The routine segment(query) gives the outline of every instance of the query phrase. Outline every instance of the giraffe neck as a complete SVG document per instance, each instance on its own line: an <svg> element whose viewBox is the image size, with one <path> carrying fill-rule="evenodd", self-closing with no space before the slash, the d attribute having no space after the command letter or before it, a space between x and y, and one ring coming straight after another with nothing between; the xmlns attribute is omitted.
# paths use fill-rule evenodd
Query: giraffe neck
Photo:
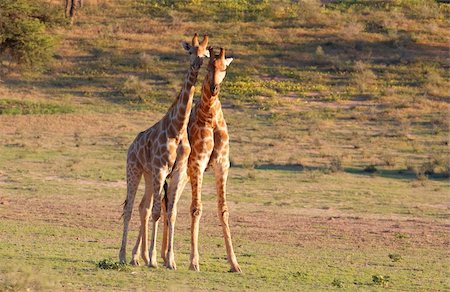
<svg viewBox="0 0 450 292"><path fill-rule="evenodd" d="M211 75L207 74L203 82L201 96L200 100L197 107L197 116L200 120L204 120L206 122L212 122L215 114L216 105L219 101L219 91L216 95L212 95L210 87L210 76Z"/></svg>
<svg viewBox="0 0 450 292"><path fill-rule="evenodd" d="M184 81L183 86L180 93L178 97L170 109L165 118L167 119L169 137L176 137L185 129L186 129L192 107L193 97L195 89L195 85L200 67L195 66L191 65Z"/></svg>

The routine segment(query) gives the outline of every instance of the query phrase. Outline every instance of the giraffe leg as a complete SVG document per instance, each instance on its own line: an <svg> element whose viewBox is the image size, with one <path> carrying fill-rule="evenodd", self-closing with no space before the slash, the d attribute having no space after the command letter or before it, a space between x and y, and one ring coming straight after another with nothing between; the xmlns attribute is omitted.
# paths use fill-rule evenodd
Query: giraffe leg
<svg viewBox="0 0 450 292"><path fill-rule="evenodd" d="M199 271L199 257L198 246L199 224L202 213L201 191L203 176L203 172L199 169L193 169L190 174L191 185L192 189L192 200L190 209L191 219L191 246L190 265L189 270Z"/></svg>
<svg viewBox="0 0 450 292"><path fill-rule="evenodd" d="M168 226L168 238L167 255L165 261L165 266L169 269L176 269L176 264L174 258L174 232L176 220L177 212L177 204L180 197L184 189L187 182L187 175L186 171L187 167L185 161L184 165L180 166L181 162L177 162L180 167L175 170L171 179L168 190L168 206L167 210Z"/></svg>
<svg viewBox="0 0 450 292"><path fill-rule="evenodd" d="M167 197L168 187L167 180L164 184L164 195L162 199L162 206L161 211L162 211L161 215L163 224L163 234L161 250L161 257L165 262L166 260L167 251L168 245L168 225L167 208L167 204L168 202Z"/></svg>
<svg viewBox="0 0 450 292"><path fill-rule="evenodd" d="M226 201L226 185L228 174L228 165L215 165L215 173L216 185L218 204L218 216L222 226L228 261L231 267L230 272L242 272L236 258L233 248L231 237L229 225L229 214L228 207Z"/></svg>
<svg viewBox="0 0 450 292"><path fill-rule="evenodd" d="M156 241L158 224L161 214L161 194L166 176L162 171L161 171L154 174L152 178L153 182L153 195L152 220L152 232L151 236L150 255L150 261L149 266L155 268L157 267L156 254Z"/></svg>
<svg viewBox="0 0 450 292"><path fill-rule="evenodd" d="M142 171L140 168L127 165L127 197L124 204L124 214L123 212L124 221L122 241L119 256L119 260L122 264L126 262L126 252L127 240L129 224L131 218L135 197L139 184L142 175Z"/></svg>
<svg viewBox="0 0 450 292"><path fill-rule="evenodd" d="M149 264L148 243L148 224L150 213L150 208L152 204L153 197L152 190L152 184L151 177L148 173L144 173L145 183L145 190L144 195L139 206L140 219L141 223L139 233L139 235L133 250L131 265L139 265L138 259L140 255L147 266Z"/></svg>
<svg viewBox="0 0 450 292"><path fill-rule="evenodd" d="M137 266L139 266L139 256L141 252L142 234L142 226L140 226L139 233L138 237L132 252L132 260L130 261L130 265Z"/></svg>

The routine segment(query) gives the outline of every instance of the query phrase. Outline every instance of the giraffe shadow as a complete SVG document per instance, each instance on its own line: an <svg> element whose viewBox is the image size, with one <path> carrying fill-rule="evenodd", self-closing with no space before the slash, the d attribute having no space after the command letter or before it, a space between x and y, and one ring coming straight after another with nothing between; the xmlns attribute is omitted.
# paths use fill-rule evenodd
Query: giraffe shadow
<svg viewBox="0 0 450 292"><path fill-rule="evenodd" d="M313 171L315 170L324 171L328 168L324 167L314 166L308 166L298 163L288 163L284 164L272 163L257 163L252 169L261 170L284 171L300 172L305 171ZM232 167L239 168L246 168L246 166L241 164L232 164Z"/></svg>
<svg viewBox="0 0 450 292"><path fill-rule="evenodd" d="M279 164L270 163L266 164L261 164L255 165L254 169L261 170L267 170L286 171L303 171L307 168L302 164L298 163Z"/></svg>
<svg viewBox="0 0 450 292"><path fill-rule="evenodd" d="M373 172L371 171L367 171L366 168L348 167L344 169L345 174L346 173L357 175L388 178L401 180L412 181L418 179L417 175L412 171L405 169L380 169ZM426 175L426 179L437 181L444 181L449 179L445 173L433 173Z"/></svg>

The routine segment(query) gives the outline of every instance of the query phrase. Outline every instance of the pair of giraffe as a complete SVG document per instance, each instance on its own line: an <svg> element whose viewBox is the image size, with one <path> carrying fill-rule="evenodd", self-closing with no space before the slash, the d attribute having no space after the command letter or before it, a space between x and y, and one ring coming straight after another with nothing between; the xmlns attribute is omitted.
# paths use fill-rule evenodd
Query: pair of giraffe
<svg viewBox="0 0 450 292"><path fill-rule="evenodd" d="M124 221L122 242L119 257L120 262L125 262L128 229L137 188L143 175L145 180L145 192L139 206L140 219L141 223L137 240L132 252L131 265L138 265L140 256L148 266L157 268L156 241L158 222L161 216L163 217L163 235L161 253L166 268L176 269L174 257L174 231L177 212L177 203L189 178L191 180L192 192L192 201L190 209L191 223L191 243L190 270L199 271L198 235L200 218L202 214L201 189L204 172L208 166L212 167L215 173L218 204L218 215L222 225L228 261L233 272L241 272L240 268L233 250L228 219L229 215L226 200L226 185L229 166L229 137L220 102L218 98L221 84L226 74L226 69L234 59L225 57L225 50L221 47L220 54L216 56L213 48L208 47L208 35L200 42L196 33L191 43L183 42L183 48L190 54L190 65L180 93L163 118L153 126L138 134L128 150L127 163L127 195L124 205ZM203 83L201 98L192 110L193 99L198 73L205 57L209 57L207 73ZM148 228L151 206L152 230L149 250L148 245Z"/></svg>

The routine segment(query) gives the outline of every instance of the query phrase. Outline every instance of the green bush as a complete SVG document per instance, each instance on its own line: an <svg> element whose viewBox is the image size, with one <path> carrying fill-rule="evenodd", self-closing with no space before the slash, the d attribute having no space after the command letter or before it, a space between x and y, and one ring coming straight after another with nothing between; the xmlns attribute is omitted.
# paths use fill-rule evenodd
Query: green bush
<svg viewBox="0 0 450 292"><path fill-rule="evenodd" d="M113 259L104 259L100 261L99 261L96 266L100 269L111 270L123 271L127 271L129 269L126 264L117 262L112 260Z"/></svg>
<svg viewBox="0 0 450 292"><path fill-rule="evenodd" d="M41 67L51 60L56 41L55 37L46 30L46 26L58 25L64 22L61 17L58 17L56 11L47 3L39 1L32 2L27 0L2 0L0 3L0 57L10 59L16 63L36 68Z"/></svg>

